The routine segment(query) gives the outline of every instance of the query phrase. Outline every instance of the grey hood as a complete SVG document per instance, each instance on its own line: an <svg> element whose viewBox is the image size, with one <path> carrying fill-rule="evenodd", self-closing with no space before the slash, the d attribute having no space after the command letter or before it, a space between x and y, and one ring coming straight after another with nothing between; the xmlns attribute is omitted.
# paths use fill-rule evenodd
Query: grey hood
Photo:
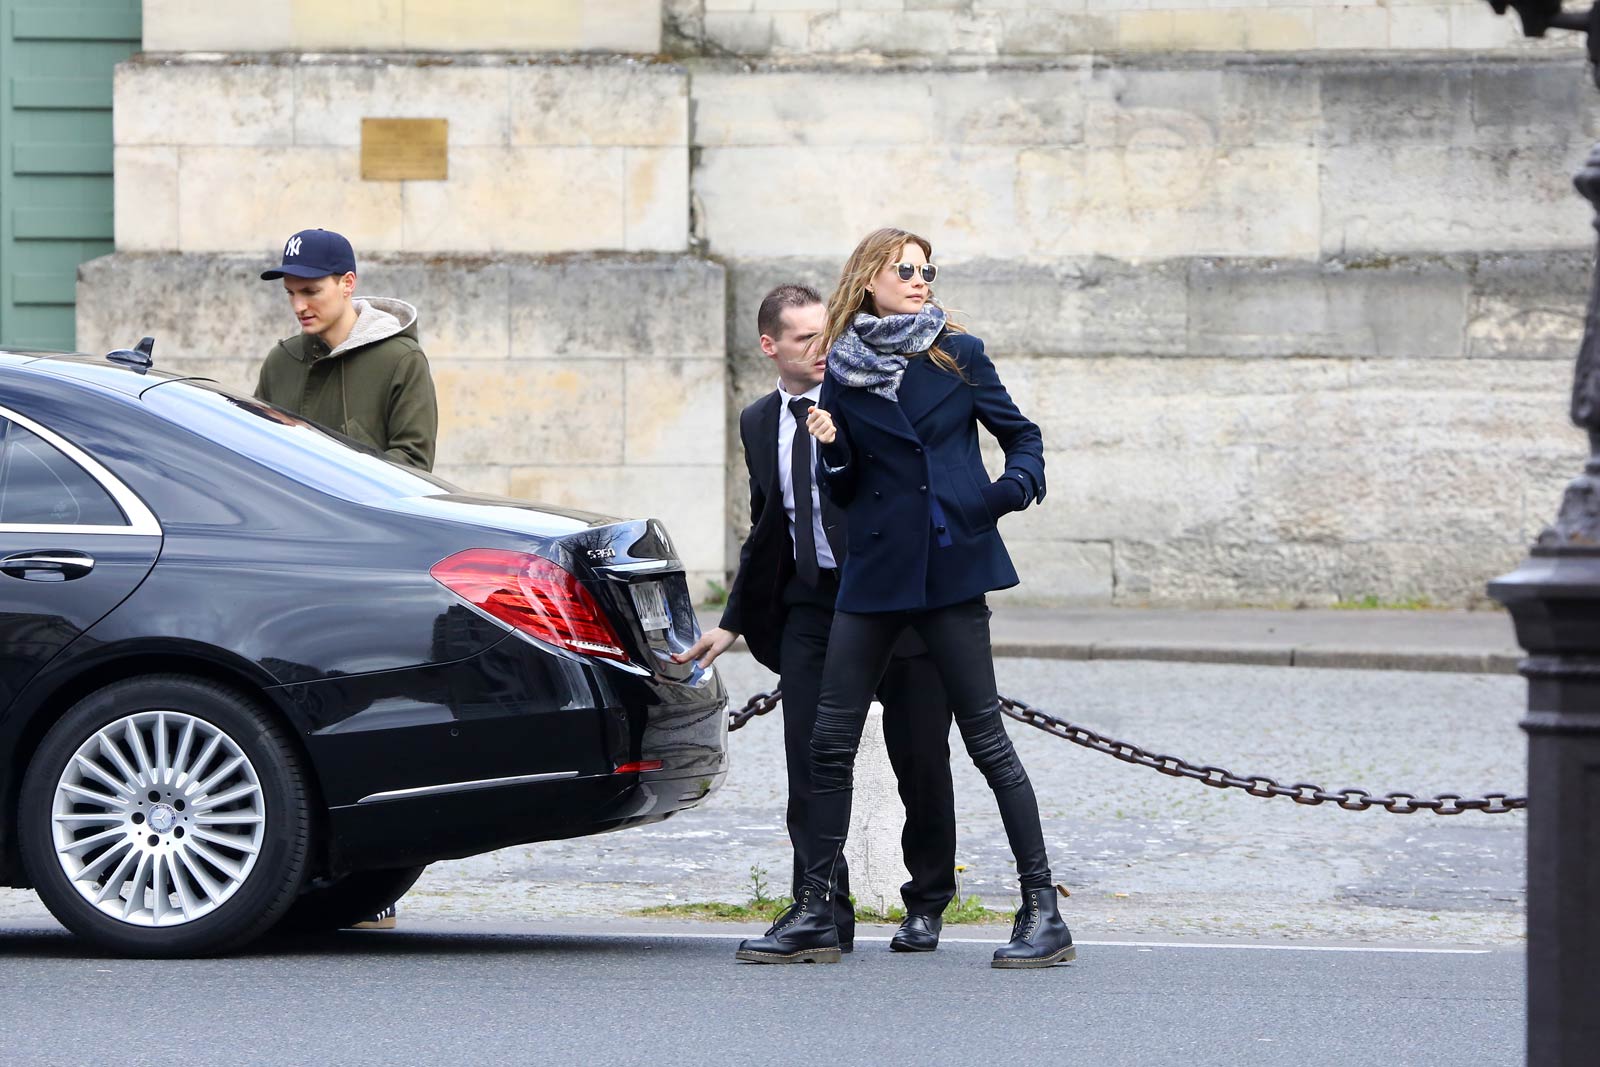
<svg viewBox="0 0 1600 1067"><path fill-rule="evenodd" d="M418 316L416 308L405 301L394 298L373 297L369 298L356 298L353 302L359 316L348 337L338 347L331 350L324 358L328 358L396 336L406 336L421 343L418 334Z"/></svg>

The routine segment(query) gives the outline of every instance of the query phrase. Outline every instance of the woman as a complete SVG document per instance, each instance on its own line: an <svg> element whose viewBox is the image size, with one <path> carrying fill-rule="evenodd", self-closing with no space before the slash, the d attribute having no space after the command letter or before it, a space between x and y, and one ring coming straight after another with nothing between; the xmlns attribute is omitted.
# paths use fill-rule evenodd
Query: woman
<svg viewBox="0 0 1600 1067"><path fill-rule="evenodd" d="M826 658L811 751L814 791L812 843L796 906L766 937L742 942L737 957L752 962L836 962L840 957L830 902L833 867L848 831L853 763L869 703L898 637L908 626L920 633L940 667L966 749L994 792L1020 875L1022 898L1009 943L994 953L994 967L1043 967L1075 958L1070 932L1058 913L1034 792L1002 724L993 667L985 593L1019 583L995 526L996 519L1044 497L1042 434L1016 409L979 341L952 322L933 300L929 241L899 229L879 229L862 240L847 262L829 305L822 349L829 353L827 375L806 426L819 442L821 488L846 512L848 546ZM980 423L1003 445L1006 461L1003 476L991 482L980 457L977 427Z"/></svg>

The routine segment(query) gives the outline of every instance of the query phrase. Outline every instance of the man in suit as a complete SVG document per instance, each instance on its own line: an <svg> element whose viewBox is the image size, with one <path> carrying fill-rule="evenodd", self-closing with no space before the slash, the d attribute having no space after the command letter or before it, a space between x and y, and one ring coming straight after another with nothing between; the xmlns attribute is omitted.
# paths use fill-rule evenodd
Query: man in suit
<svg viewBox="0 0 1600 1067"><path fill-rule="evenodd" d="M777 388L741 411L740 432L750 481L751 523L721 621L678 659L708 666L742 634L754 658L780 675L789 791L787 825L794 850L794 885L805 866L804 846L813 792L810 774L810 744L845 543L842 514L816 490L814 441L803 422L819 396L827 355L815 349L826 315L820 294L806 286L784 285L771 290L757 310L761 347L778 372ZM931 951L937 947L944 909L954 896L955 826L948 743L951 716L942 681L919 638L910 633L900 646L879 690L887 748L908 816L901 840L910 879L901 889L907 916L890 945L898 951ZM855 918L849 900L848 871L840 857L834 908L841 949L851 951Z"/></svg>

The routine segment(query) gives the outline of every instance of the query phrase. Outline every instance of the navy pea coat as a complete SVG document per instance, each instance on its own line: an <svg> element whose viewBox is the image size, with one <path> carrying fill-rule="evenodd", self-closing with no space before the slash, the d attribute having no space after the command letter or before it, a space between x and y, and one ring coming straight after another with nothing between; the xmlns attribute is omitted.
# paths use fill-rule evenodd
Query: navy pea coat
<svg viewBox="0 0 1600 1067"><path fill-rule="evenodd" d="M818 484L845 513L848 551L841 573L837 610L857 613L926 610L950 605L1018 584L1018 576L996 528L997 513L985 500L990 479L981 459L977 429L980 423L1000 442L1005 454L1005 477L1021 483L1021 508L1044 497L1045 483L1042 436L1038 427L1022 415L1002 384L981 340L969 334L944 333L937 343L962 367L961 377L944 370L924 354L911 358L894 401L843 383L830 372L823 383L818 406L831 415L839 435L835 444L819 450ZM990 493L986 499L1002 499L1009 495Z"/></svg>

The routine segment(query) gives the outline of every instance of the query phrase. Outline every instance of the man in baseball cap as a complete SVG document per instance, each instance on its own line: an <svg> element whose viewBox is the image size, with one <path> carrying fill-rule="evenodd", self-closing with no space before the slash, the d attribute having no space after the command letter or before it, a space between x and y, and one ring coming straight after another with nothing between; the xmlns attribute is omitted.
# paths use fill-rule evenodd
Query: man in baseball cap
<svg viewBox="0 0 1600 1067"><path fill-rule="evenodd" d="M280 266L261 272L262 280L281 280L301 332L279 342L269 353L261 369L255 396L385 453L393 461L430 471L433 464L437 430L437 404L427 360L418 340L416 308L393 298L354 298L357 281L355 252L343 235L321 228L297 231L285 243Z"/></svg>

